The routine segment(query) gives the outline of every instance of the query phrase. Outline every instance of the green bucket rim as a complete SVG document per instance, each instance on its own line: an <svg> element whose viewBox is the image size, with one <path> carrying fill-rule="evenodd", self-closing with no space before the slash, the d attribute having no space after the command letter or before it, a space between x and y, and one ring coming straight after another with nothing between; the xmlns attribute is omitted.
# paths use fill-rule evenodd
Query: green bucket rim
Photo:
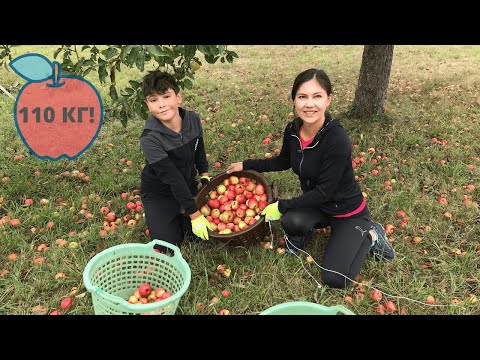
<svg viewBox="0 0 480 360"><path fill-rule="evenodd" d="M303 301L293 301L275 305L261 312L260 315L335 315L340 312L346 315L355 315L353 312L341 305L327 306L315 303ZM281 312L288 311L289 309L296 310L301 309L300 313L296 314L280 313Z"/></svg>
<svg viewBox="0 0 480 360"><path fill-rule="evenodd" d="M114 246L106 249L97 254L89 260L83 272L83 281L87 290L91 293L94 293L104 299L122 306L128 311L133 313L146 312L154 311L160 307L164 307L180 299L189 287L191 280L191 270L188 264L182 256L180 250L177 246L161 240L155 239L146 244L136 243L128 243ZM93 285L90 280L90 273L93 267L97 265L106 256L119 250L138 250L139 248L146 249L152 249L152 254L147 255L161 259L166 257L171 258L168 255L154 251L153 247L155 244L169 248L174 251L173 257L178 261L185 272L185 280L181 288L170 297L162 301L156 302L149 304L142 304L140 310L139 305L131 304L126 300L118 296L110 294L98 287Z"/></svg>

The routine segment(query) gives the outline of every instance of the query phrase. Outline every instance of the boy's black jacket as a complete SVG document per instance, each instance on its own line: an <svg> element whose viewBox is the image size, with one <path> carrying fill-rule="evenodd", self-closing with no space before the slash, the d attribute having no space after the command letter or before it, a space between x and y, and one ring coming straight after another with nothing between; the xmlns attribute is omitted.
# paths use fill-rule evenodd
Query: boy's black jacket
<svg viewBox="0 0 480 360"><path fill-rule="evenodd" d="M243 161L243 168L247 170L251 169L261 172L279 171L291 168L299 177L303 194L295 198L279 201L279 212L284 213L290 209L299 208L316 208L330 215L346 214L358 208L361 204L363 197L360 187L354 176L351 155L351 145L348 135L338 120L332 118L327 111L324 125L316 135L310 145L302 150L299 135L300 127L303 121L299 118L295 119L286 126L284 133L283 144L280 154L274 158L256 160L250 159Z"/></svg>
<svg viewBox="0 0 480 360"><path fill-rule="evenodd" d="M193 198L197 189L196 175L198 170L199 174L208 172L208 163L206 158L202 128L199 115L194 112L179 108L179 112L182 119L182 127L180 135L168 128L152 115L146 121L140 140L141 147L147 163L141 174L141 193L145 194L151 192L158 193L168 197L174 197L187 214L191 214L198 210Z"/></svg>

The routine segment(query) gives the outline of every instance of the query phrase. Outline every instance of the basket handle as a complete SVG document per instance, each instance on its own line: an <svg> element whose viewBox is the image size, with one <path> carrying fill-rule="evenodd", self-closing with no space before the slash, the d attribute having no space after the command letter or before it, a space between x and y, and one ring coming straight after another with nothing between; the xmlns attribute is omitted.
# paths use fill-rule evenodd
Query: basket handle
<svg viewBox="0 0 480 360"><path fill-rule="evenodd" d="M99 287L94 286L91 291L105 299L116 305L120 305L121 304L123 305L127 303L124 299L118 296L110 294Z"/></svg>
<svg viewBox="0 0 480 360"><path fill-rule="evenodd" d="M332 309L333 314L338 314L336 313L340 312L346 315L355 315L354 313L345 307L341 305L336 305L334 306L330 306L331 311Z"/></svg>
<svg viewBox="0 0 480 360"><path fill-rule="evenodd" d="M173 257L176 258L183 259L180 249L176 246L163 240L155 239L145 245L147 247L153 248L153 245L158 245L166 247L173 251L174 253Z"/></svg>

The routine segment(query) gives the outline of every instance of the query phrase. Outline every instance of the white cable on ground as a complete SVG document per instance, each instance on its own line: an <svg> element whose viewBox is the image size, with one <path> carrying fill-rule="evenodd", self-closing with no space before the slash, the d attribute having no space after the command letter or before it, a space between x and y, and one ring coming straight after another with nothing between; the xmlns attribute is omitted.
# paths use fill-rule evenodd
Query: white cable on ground
<svg viewBox="0 0 480 360"><path fill-rule="evenodd" d="M378 291L385 296L395 298L399 300L402 299L406 300L423 305L434 307L457 307L463 310L466 310L466 308L462 306L454 304L447 304L449 305L441 304L430 304L420 301L413 299L407 297L394 295L384 292L373 286L368 284L360 283L339 272L333 270L327 269L318 264L312 256L307 252L295 246L288 238L288 236L282 228L284 233L285 243L288 250L298 258L301 262L303 268L307 273L317 284L317 288L321 288L322 286L309 271L305 267L301 258L297 253L291 250L290 245L298 251L300 251L308 256L310 256L315 264L317 266L324 271L328 271L342 276L353 283L367 287ZM269 223L272 240L271 249L273 246L273 235L272 228L269 221Z"/></svg>

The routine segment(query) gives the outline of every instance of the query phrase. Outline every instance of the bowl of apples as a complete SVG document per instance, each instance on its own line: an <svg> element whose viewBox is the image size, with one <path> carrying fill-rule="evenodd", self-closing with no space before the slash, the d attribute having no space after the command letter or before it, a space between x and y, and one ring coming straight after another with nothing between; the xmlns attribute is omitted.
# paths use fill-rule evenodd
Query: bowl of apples
<svg viewBox="0 0 480 360"><path fill-rule="evenodd" d="M275 184L271 186L266 178L261 174L252 170L246 170L229 174L223 173L212 178L209 184L200 189L196 197L196 203L200 211L210 223L213 231L209 232L209 238L234 245L245 245L251 243L265 241L265 237L269 237L270 231L261 213L266 206L274 201L274 196L277 192Z"/></svg>

